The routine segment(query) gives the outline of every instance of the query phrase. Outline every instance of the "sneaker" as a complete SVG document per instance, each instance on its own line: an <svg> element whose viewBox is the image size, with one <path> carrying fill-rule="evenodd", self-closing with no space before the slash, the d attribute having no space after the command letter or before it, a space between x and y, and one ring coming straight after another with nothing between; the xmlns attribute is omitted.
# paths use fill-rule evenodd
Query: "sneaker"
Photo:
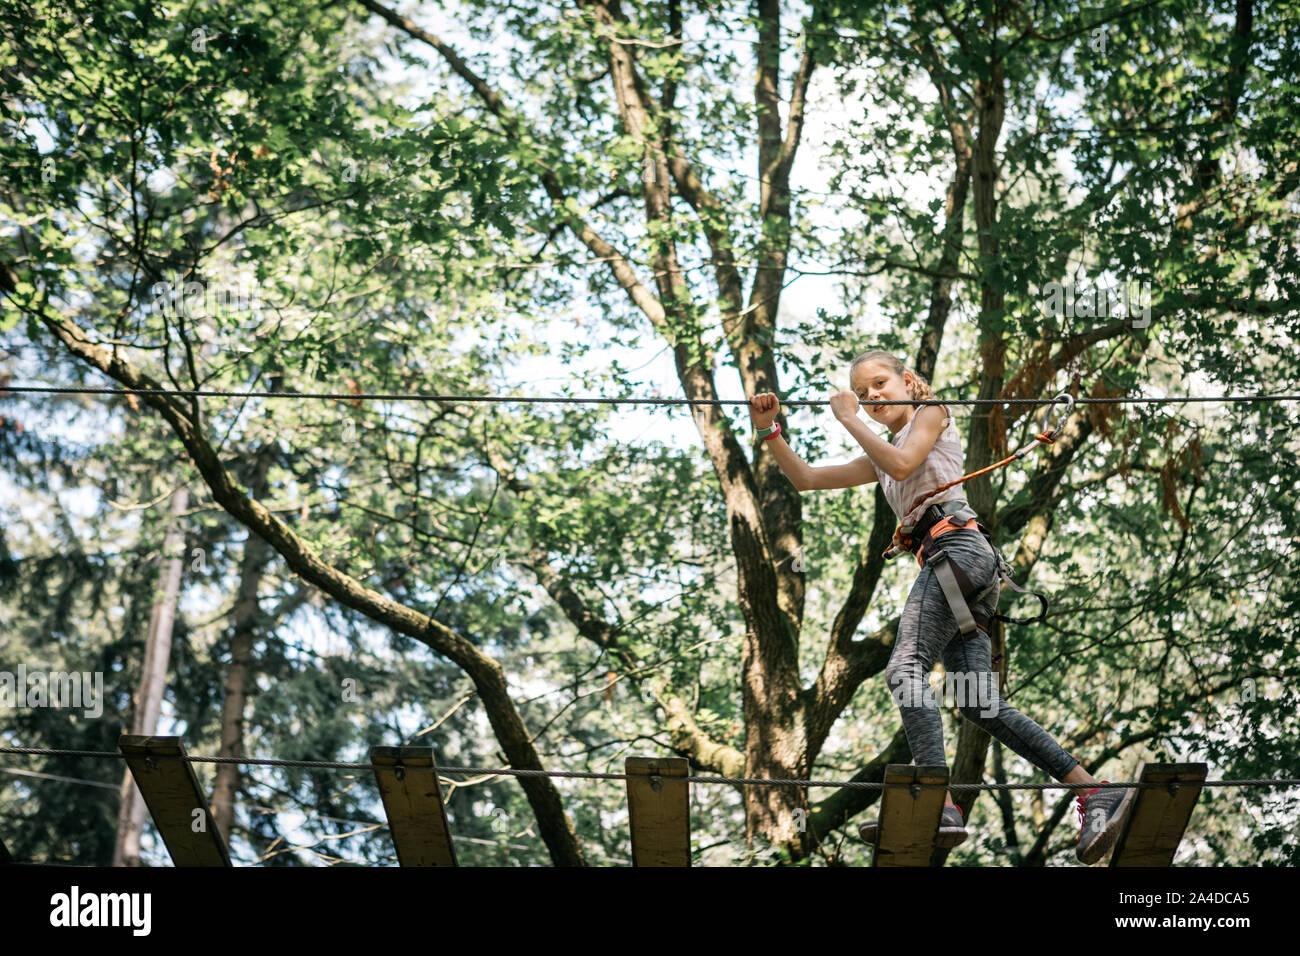
<svg viewBox="0 0 1300 956"><path fill-rule="evenodd" d="M1091 864L1100 860L1116 841L1135 792L1135 788L1115 787L1095 787L1076 799L1080 822L1080 834L1076 849L1076 857L1085 864ZM1103 779L1102 784L1110 783Z"/></svg>
<svg viewBox="0 0 1300 956"><path fill-rule="evenodd" d="M960 809L954 806L945 805L941 818L940 826L933 845L944 847L952 847L958 845L967 839L968 834L964 827L964 823ZM879 820L872 820L859 827L859 834L865 842L873 844L878 843L879 831Z"/></svg>
<svg viewBox="0 0 1300 956"><path fill-rule="evenodd" d="M958 807L945 805L941 818L941 823L934 844L939 847L954 847L964 842L967 838L968 834L965 828L962 813Z"/></svg>

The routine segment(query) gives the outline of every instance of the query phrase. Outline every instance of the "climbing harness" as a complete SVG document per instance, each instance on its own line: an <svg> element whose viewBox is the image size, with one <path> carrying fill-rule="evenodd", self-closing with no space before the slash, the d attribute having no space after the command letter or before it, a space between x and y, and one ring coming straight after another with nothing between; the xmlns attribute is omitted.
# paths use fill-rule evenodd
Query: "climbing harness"
<svg viewBox="0 0 1300 956"><path fill-rule="evenodd" d="M930 527L918 538L917 554L918 562L922 567L929 564L942 588L964 642L982 632L991 638L990 623L994 619L1016 624L1038 623L1045 619L1048 603L1043 594L1020 587L1011 576L1012 569L994 543L990 532L977 518L974 511L964 502L945 502L926 510L943 516L931 519ZM984 538L996 559L998 576L989 586L977 591L976 586L957 561L936 542L939 537L952 530L977 530ZM991 615L978 611L977 606L991 593L995 594L993 603L996 607L1002 581L1018 593L1034 595L1041 604L1039 615L1028 618L1014 618L994 611Z"/></svg>
<svg viewBox="0 0 1300 956"><path fill-rule="evenodd" d="M920 566L931 565L947 599L964 641L982 632L991 637L989 629L992 618L1016 624L1038 623L1046 619L1047 601L1043 595L1018 586L1011 577L1011 568L993 541L992 535L965 501L951 500L930 505L912 525L897 527L891 547L882 554L887 561L906 551L914 553ZM938 538L951 530L978 530L992 550L997 562L998 576L992 584L976 593L974 584L955 560L936 543ZM917 498L909 509L909 513L926 500L952 487L1018 460L1039 444L1052 444L1061 423L1073 408L1076 399L1066 392L1053 399L1045 416L1044 429L1027 445L1001 461L959 478ZM1000 587L1002 581L1017 592L1034 595L1042 606L1036 618L1016 619L996 612L986 615L971 609L991 592ZM1048 428L1052 407L1063 398L1067 405L1054 427Z"/></svg>

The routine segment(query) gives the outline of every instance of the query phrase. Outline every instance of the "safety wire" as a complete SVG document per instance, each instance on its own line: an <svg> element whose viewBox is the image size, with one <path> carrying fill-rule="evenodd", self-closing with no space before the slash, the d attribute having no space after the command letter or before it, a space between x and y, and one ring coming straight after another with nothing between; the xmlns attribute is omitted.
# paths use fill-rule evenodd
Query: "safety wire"
<svg viewBox="0 0 1300 956"><path fill-rule="evenodd" d="M912 783L890 784L872 781L844 781L773 778L744 778L720 776L687 776L678 778L690 783L842 788L876 790L892 787L907 789L917 785L923 788L944 788L955 791L984 790L1011 790L1088 789L1096 787L1097 783L987 783L977 784L955 783L942 784ZM378 766L368 763L166 754L150 755L157 760L173 759L194 763L226 763L230 764L344 770L392 770L392 766ZM623 780L642 779L645 775L624 773L445 766L405 766L405 772L435 771L439 774L463 774ZM1264 778L1239 780L1188 780L1175 784L1164 782L1106 782L1107 788L1166 788L1170 786L1300 786L1300 779L1284 778ZM38 748L0 747L0 754L47 756L68 756L113 759L125 759L123 753Z"/></svg>

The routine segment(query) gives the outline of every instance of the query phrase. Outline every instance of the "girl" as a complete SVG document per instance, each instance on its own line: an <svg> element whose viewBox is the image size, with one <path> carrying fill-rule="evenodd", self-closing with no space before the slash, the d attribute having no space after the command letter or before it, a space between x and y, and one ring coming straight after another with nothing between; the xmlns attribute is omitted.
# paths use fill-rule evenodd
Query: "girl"
<svg viewBox="0 0 1300 956"><path fill-rule="evenodd" d="M848 487L878 481L901 526L916 525L912 552L937 543L971 584L972 612L979 621L996 612L1000 585L998 557L978 529L959 484L907 511L918 497L963 475L959 433L945 406L871 405L886 400L934 400L934 393L922 377L886 351L868 351L855 358L850 367L850 390L830 397L831 410L867 453L847 464L812 468L789 447L773 422L781 412L774 393L762 393L749 399L751 419L784 473L800 491ZM925 563L909 593L886 670L915 766L946 766L940 714L927 680L940 654L949 675L962 675L966 684L988 689L981 700L958 699L961 714L1054 778L1067 783L1109 783L1095 779L1040 726L1001 699L991 667L991 640L985 628L977 627L965 641L933 566ZM1076 798L1081 827L1075 855L1084 863L1096 863L1114 843L1129 807L1133 789L1095 787ZM966 840L963 815L948 792L935 844L948 848ZM861 400L871 420L887 426L893 438L886 442L857 417ZM876 843L879 823L873 820L859 829L865 841Z"/></svg>

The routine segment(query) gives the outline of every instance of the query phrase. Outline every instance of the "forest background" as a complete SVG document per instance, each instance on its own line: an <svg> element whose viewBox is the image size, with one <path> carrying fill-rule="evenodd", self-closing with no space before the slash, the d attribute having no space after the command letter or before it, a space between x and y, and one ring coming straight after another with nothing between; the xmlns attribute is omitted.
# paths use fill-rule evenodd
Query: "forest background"
<svg viewBox="0 0 1300 956"><path fill-rule="evenodd" d="M174 4L37 0L0 10L0 383L249 391L741 399L763 391L807 401L847 387L847 363L866 348L889 348L953 399L1244 395L1298 392L1297 189L1300 184L1300 19L1295 3L739 3L643 2L387 4L376 1ZM183 736L190 753L355 762L373 745L430 744L443 765L619 772L627 755L684 755L700 774L873 780L911 757L882 674L915 565L881 559L896 522L877 486L799 494L752 432L744 405L553 404L32 394L0 391L0 669L101 673L104 711L0 705L0 745L108 752L140 719L148 636L169 648L156 732ZM1206 760L1213 778L1300 777L1295 403L1078 404L1051 445L965 488L1020 580L1051 596L1045 622L997 631L1007 698L1107 780L1132 779L1142 761ZM196 764L239 865L393 865L374 779L362 772ZM462 865L626 865L630 858L621 781L496 777L446 780L447 812ZM862 865L870 859L855 827L874 811L872 790L692 786L693 861L700 865ZM2 755L0 837L15 859L106 866L124 854L121 761ZM955 865L1071 865L1077 829L1069 792L958 793L973 838L935 860ZM1300 861L1295 789L1207 788L1175 864L1293 865ZM1046 776L945 707L945 737L955 782L1046 782ZM1020 448L1042 425L1040 406L956 406L969 472ZM787 408L780 422L800 456L816 465L861 454L823 406ZM150 826L126 861L168 865Z"/></svg>

